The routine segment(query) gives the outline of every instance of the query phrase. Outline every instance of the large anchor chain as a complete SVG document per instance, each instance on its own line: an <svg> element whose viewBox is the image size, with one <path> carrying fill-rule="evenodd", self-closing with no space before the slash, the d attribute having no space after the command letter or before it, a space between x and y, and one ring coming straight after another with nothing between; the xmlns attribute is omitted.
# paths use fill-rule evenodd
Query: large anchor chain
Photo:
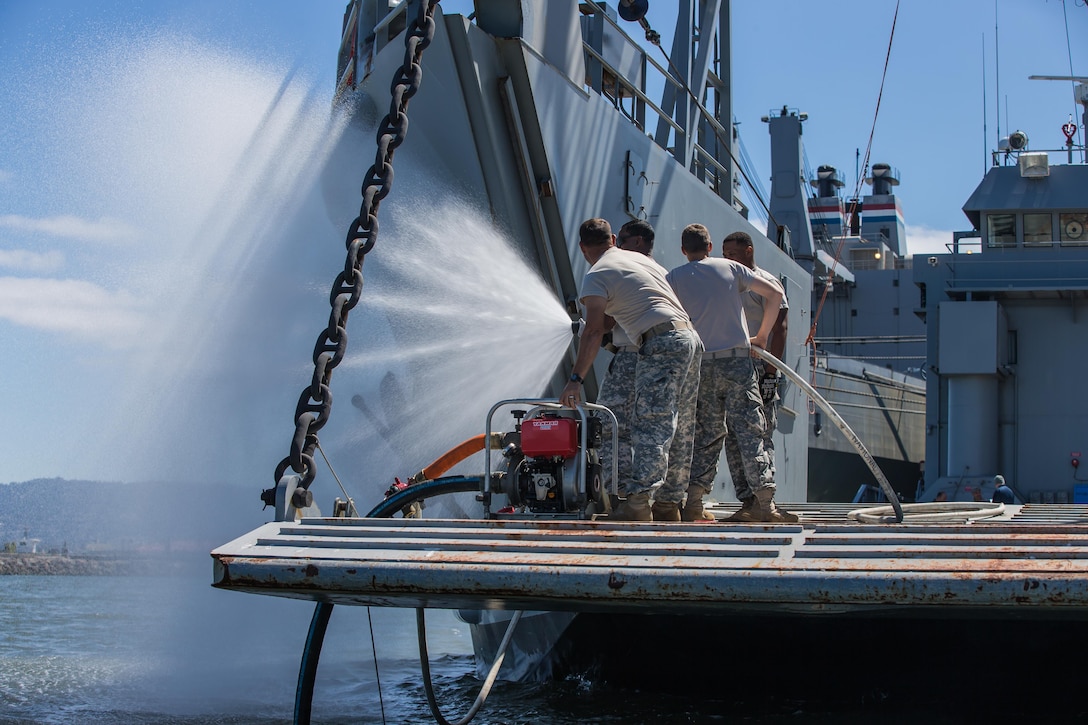
<svg viewBox="0 0 1088 725"><path fill-rule="evenodd" d="M344 268L334 280L330 294L331 311L327 327L319 334L313 353L314 371L310 385L303 389L295 411L295 430L288 455L276 466L274 478L278 486L289 466L298 477L291 503L300 509L313 502L309 487L316 475L314 452L318 445L317 433L328 421L332 404L330 385L332 372L345 356L347 344L346 326L349 314L361 297L363 283L362 268L365 255L373 249L377 241L379 228L377 214L380 203L390 192L393 179L392 161L395 149L403 143L408 127L407 109L409 101L418 90L422 79L421 55L432 41L435 29L434 8L440 0L420 0L416 16L406 30L404 63L392 81L390 109L377 129L377 149L374 163L366 173L362 189L362 201L359 214L349 225L345 241L347 252ZM266 505L276 505L276 487L262 491L261 498Z"/></svg>

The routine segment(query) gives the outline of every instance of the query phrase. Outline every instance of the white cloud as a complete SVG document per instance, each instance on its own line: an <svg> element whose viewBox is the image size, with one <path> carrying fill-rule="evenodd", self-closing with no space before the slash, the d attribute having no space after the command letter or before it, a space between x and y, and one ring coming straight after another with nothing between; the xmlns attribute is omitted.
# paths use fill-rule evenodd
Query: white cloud
<svg viewBox="0 0 1088 725"><path fill-rule="evenodd" d="M25 250L0 250L0 269L5 268L37 273L53 272L61 268L64 262L64 255L57 251L53 251L45 253L38 253Z"/></svg>
<svg viewBox="0 0 1088 725"><path fill-rule="evenodd" d="M950 253L949 247L953 240L953 231L939 230L923 226L906 225L907 251L909 255L926 254L945 254Z"/></svg>
<svg viewBox="0 0 1088 725"><path fill-rule="evenodd" d="M123 221L105 217L93 220L67 215L39 218L8 214L0 216L0 227L26 232L41 233L58 237L98 242L128 243L135 240L137 233L133 227Z"/></svg>
<svg viewBox="0 0 1088 725"><path fill-rule="evenodd" d="M114 292L86 281L33 278L0 277L0 319L6 319L19 326L67 335L87 341L97 342L107 347L123 347L134 340L144 323L144 316L138 306L138 299L127 292Z"/></svg>

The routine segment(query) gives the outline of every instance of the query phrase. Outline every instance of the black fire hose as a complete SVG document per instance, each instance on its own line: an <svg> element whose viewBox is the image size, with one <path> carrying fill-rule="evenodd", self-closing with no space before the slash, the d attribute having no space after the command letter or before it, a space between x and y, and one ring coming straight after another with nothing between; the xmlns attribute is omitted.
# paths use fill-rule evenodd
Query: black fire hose
<svg viewBox="0 0 1088 725"><path fill-rule="evenodd" d="M324 637L334 604L322 601L316 605L305 643L296 691L294 718L295 725L308 725L311 721L312 700L317 669ZM367 518L386 518L417 501L444 494L480 491L482 476L451 476L411 485L384 500L367 514Z"/></svg>
<svg viewBox="0 0 1088 725"><path fill-rule="evenodd" d="M410 485L382 501L365 516L371 518L390 517L403 508L421 500L440 495L465 492L477 492L481 491L482 476L452 476L439 478Z"/></svg>

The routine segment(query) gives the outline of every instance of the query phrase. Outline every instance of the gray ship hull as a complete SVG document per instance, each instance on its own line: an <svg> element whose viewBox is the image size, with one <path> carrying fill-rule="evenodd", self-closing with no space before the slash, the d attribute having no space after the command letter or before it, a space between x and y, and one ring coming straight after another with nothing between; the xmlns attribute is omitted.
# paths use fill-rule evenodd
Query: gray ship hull
<svg viewBox="0 0 1088 725"><path fill-rule="evenodd" d="M913 501L920 471L918 462L925 457L924 417L925 411L924 380L852 359L823 354L814 369L814 387L835 409L862 440L902 500ZM852 446L817 411L810 417L809 444L808 500L819 502L853 501L861 486L876 486L871 472Z"/></svg>

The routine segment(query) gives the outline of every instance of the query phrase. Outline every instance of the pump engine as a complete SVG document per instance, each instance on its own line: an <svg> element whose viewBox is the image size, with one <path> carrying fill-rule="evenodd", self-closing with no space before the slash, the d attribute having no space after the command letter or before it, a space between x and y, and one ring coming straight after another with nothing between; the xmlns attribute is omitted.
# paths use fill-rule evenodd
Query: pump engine
<svg viewBox="0 0 1088 725"><path fill-rule="evenodd" d="M503 468L491 479L492 485L508 498L510 506L498 511L499 515L518 515L584 518L609 509L608 498L603 489L600 455L603 425L598 416L553 405L537 407L527 414L525 410L514 410L515 431L507 436L507 445L503 453Z"/></svg>

